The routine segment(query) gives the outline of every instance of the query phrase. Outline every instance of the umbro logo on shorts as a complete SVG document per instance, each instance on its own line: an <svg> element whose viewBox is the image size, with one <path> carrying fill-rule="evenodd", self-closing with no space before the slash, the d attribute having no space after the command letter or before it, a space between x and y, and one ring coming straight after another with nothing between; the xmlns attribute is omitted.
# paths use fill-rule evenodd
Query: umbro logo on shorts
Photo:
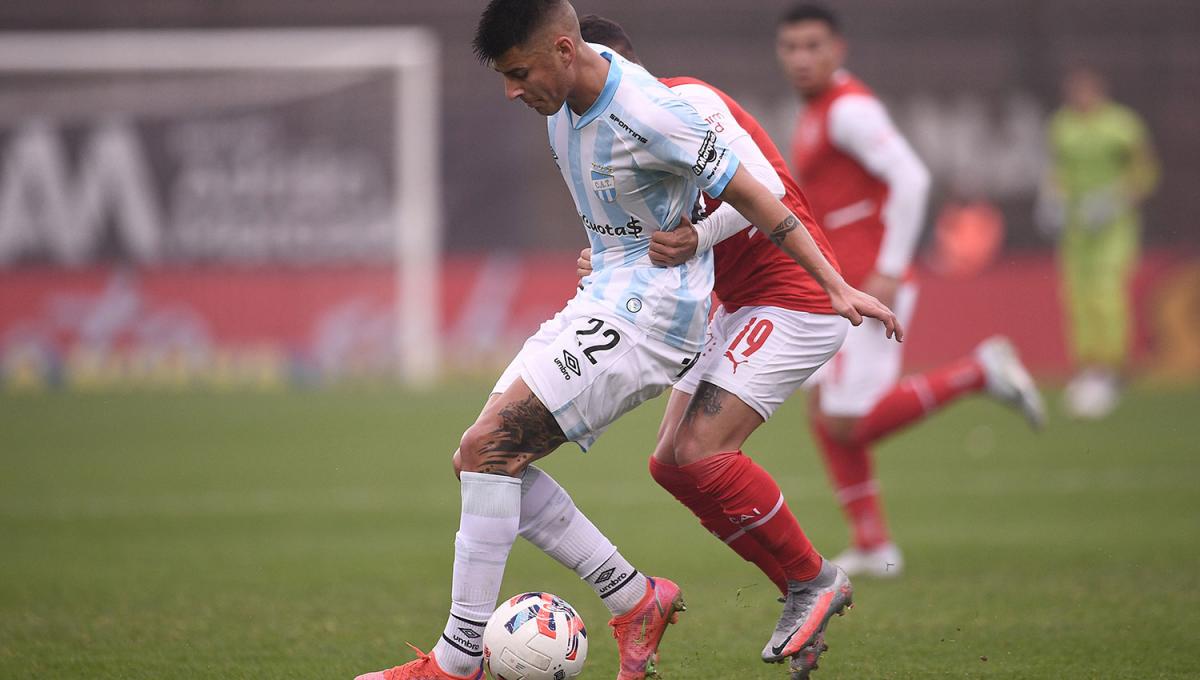
<svg viewBox="0 0 1200 680"><path fill-rule="evenodd" d="M576 376L581 376L581 370L579 362L577 358L567 350L563 350L561 359L555 357L554 362L559 369L564 379L570 381L572 372Z"/></svg>

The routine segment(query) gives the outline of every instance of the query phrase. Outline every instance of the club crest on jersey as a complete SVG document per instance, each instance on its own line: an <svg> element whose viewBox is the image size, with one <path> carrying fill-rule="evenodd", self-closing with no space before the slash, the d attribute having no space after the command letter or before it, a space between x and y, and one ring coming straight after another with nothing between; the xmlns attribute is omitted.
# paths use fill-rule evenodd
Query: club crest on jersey
<svg viewBox="0 0 1200 680"><path fill-rule="evenodd" d="M590 172L594 191L599 198L605 202L612 203L616 201L617 197L617 193L615 179L611 174L607 174L594 169Z"/></svg>

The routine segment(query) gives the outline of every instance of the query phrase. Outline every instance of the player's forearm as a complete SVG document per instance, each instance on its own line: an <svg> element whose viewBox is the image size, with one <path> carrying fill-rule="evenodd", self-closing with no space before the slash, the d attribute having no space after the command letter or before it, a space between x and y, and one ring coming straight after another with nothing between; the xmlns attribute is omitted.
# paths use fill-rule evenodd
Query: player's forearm
<svg viewBox="0 0 1200 680"><path fill-rule="evenodd" d="M751 223L729 203L723 203L719 208L703 220L694 225L698 238L697 253L706 252L719 243L749 227Z"/></svg>
<svg viewBox="0 0 1200 680"><path fill-rule="evenodd" d="M725 108L726 129L724 135L730 138L730 147L737 155L743 169L779 200L785 196L786 189L776 170L755 143L751 136L736 125L731 114ZM720 242L749 227L753 223L726 201L707 218L695 225L699 242L697 252L705 252Z"/></svg>
<svg viewBox="0 0 1200 680"><path fill-rule="evenodd" d="M904 276L910 264L922 231L931 180L929 172L914 154L907 154L905 160L889 169L886 179L889 189L889 195L883 211L885 230L875 268L879 273L894 277Z"/></svg>
<svg viewBox="0 0 1200 680"><path fill-rule="evenodd" d="M797 217L788 212L785 218L767 233L773 243L799 264L828 292L846 285L838 272L819 249L808 230Z"/></svg>
<svg viewBox="0 0 1200 680"><path fill-rule="evenodd" d="M1152 149L1147 146L1143 146L1135 149L1127 177L1127 183L1131 197L1135 203L1139 203L1149 197L1156 187L1160 179L1161 171L1158 161Z"/></svg>

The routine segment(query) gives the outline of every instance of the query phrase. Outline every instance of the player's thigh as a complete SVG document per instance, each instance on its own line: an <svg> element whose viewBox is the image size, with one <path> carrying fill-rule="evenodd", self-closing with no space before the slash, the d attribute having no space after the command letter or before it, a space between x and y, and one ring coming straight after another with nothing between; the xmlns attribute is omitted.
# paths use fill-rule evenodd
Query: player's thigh
<svg viewBox="0 0 1200 680"><path fill-rule="evenodd" d="M740 448L745 439L837 352L845 336L849 323L838 316L806 313L771 307L742 308L724 319L724 326L717 334L729 339L704 357L698 369L702 381L691 402L676 435L676 456L691 460L724 451Z"/></svg>
<svg viewBox="0 0 1200 680"><path fill-rule="evenodd" d="M838 418L856 418L865 416L899 379L903 361L902 345L886 337L883 325L874 319L865 319L862 325L850 328L840 350L817 375L815 379L820 385L818 407L823 415ZM893 309L903 326L909 326L915 306L917 291L915 284L908 283L899 288Z"/></svg>
<svg viewBox="0 0 1200 680"><path fill-rule="evenodd" d="M1092 257L1096 268L1104 272L1107 277L1122 279L1126 278L1136 263L1140 252L1139 234L1141 229L1135 219L1123 219L1116 222L1097 236L1097 242Z"/></svg>
<svg viewBox="0 0 1200 680"><path fill-rule="evenodd" d="M490 392L474 426L465 433L463 438L482 429L499 424L493 419L485 422L485 416L494 415L493 406L510 387L520 380L522 362L521 358L537 351L553 342L566 326L570 317L566 308L555 314L552 318L542 323L534 334L527 339L518 353L505 369ZM452 459L455 475L460 474L464 469L464 461L461 445L453 454ZM473 458L469 465L473 468L476 462Z"/></svg>
<svg viewBox="0 0 1200 680"><path fill-rule="evenodd" d="M692 392L682 390L677 387L671 391L659 430L655 449L653 455L660 463L675 466L680 465L676 460L674 449L676 433L682 418L692 397Z"/></svg>
<svg viewBox="0 0 1200 680"><path fill-rule="evenodd" d="M744 401L730 392L707 381L701 381L696 393L689 400L676 431L672 445L675 464L680 466L694 463L719 453L737 451L749 436L763 421L762 417Z"/></svg>
<svg viewBox="0 0 1200 680"><path fill-rule="evenodd" d="M501 374L490 394L489 401L494 397L504 392L521 376L522 357L530 355L548 346L560 336L569 322L570 316L567 308L555 314L552 318L542 323L534 334L527 339L518 353Z"/></svg>
<svg viewBox="0 0 1200 680"><path fill-rule="evenodd" d="M721 354L730 339L727 335L730 315L723 307L718 307L708 325L706 331L706 340L699 357L674 385L670 399L660 427L658 440L654 456L661 462L675 465L675 436L685 412L692 397L699 389L702 377L708 373L715 362L722 361Z"/></svg>
<svg viewBox="0 0 1200 680"><path fill-rule="evenodd" d="M729 333L734 324L730 320L732 316L722 305L716 309L706 328L706 337L705 342L697 359L681 376L673 387L673 391L685 393L689 397L696 392L703 377L715 362L721 361L721 353L730 340ZM682 410L678 415L682 417Z"/></svg>
<svg viewBox="0 0 1200 680"><path fill-rule="evenodd" d="M725 334L729 339L700 366L701 378L735 395L756 411L762 420L767 420L781 404L818 372L840 349L850 327L849 322L839 316L794 311L775 307L750 307L741 309L727 318Z"/></svg>
<svg viewBox="0 0 1200 680"><path fill-rule="evenodd" d="M600 314L593 316L582 315L570 320L562 332L549 344L520 355L521 377L553 415L567 437L586 451L614 420L641 403L660 394L677 380L695 362L695 354L678 349L654 337L620 318Z"/></svg>
<svg viewBox="0 0 1200 680"><path fill-rule="evenodd" d="M481 411L477 418L477 422L487 412L494 402L498 400L502 393L502 391L494 391L489 394ZM452 459L455 475L458 476L462 471L462 457L461 450L457 448L452 455ZM509 379L504 385L511 385L513 381Z"/></svg>
<svg viewBox="0 0 1200 680"><path fill-rule="evenodd" d="M519 376L503 393L493 396L475 422L463 435L456 456L456 470L513 476L519 476L529 464L547 455L567 441L561 428L551 413Z"/></svg>

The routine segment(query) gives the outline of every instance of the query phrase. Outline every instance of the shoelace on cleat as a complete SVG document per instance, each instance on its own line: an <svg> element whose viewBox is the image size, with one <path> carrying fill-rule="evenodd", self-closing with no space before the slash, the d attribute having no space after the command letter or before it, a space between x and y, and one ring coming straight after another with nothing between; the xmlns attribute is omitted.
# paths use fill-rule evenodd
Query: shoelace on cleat
<svg viewBox="0 0 1200 680"><path fill-rule="evenodd" d="M789 631L794 626L794 622L798 620L808 612L815 599L812 589L807 588L789 593L786 600L784 609L776 629L777 633Z"/></svg>
<svg viewBox="0 0 1200 680"><path fill-rule="evenodd" d="M404 643L417 654L418 659L423 659L428 658L429 655L410 642Z"/></svg>
<svg viewBox="0 0 1200 680"><path fill-rule="evenodd" d="M646 636L648 616L642 616L640 620L640 628L639 633L633 640L634 644L643 645L648 639L647 634ZM612 629L612 636L619 641L621 637L618 627L614 626Z"/></svg>

